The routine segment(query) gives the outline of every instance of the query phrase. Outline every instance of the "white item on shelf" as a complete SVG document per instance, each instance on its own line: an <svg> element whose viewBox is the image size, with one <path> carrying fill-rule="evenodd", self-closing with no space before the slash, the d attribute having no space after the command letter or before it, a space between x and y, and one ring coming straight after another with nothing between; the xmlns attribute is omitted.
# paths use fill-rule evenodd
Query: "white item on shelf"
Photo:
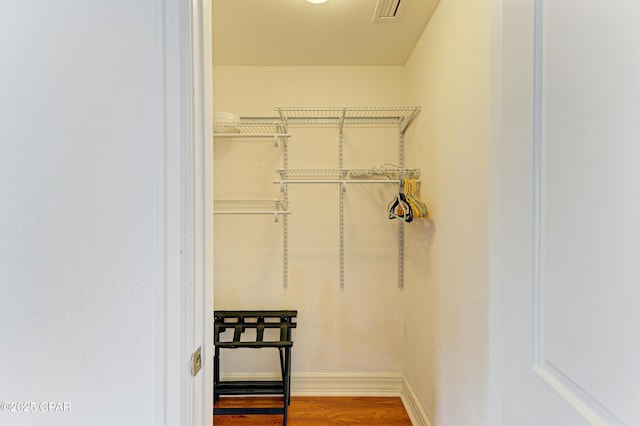
<svg viewBox="0 0 640 426"><path fill-rule="evenodd" d="M236 123L240 121L240 118L236 115L230 112L215 112L214 115L214 121L227 122L234 122Z"/></svg>
<svg viewBox="0 0 640 426"><path fill-rule="evenodd" d="M239 127L240 117L232 113L228 112L214 112L214 133L239 133Z"/></svg>

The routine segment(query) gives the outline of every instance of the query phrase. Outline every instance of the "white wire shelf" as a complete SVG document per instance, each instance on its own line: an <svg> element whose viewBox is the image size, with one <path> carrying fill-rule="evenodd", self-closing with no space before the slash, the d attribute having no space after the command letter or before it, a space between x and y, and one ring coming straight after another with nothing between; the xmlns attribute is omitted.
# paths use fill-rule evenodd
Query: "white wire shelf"
<svg viewBox="0 0 640 426"><path fill-rule="evenodd" d="M416 179L420 178L420 169L413 168L383 167L376 167L372 168L329 169L278 169L277 171L283 180L295 178L304 179L333 179L356 180L374 181L379 180L383 181L387 180Z"/></svg>
<svg viewBox="0 0 640 426"><path fill-rule="evenodd" d="M290 136L283 121L279 120L263 120L257 121L250 119L242 119L238 122L226 122L216 121L213 123L214 137L219 138L262 138L266 139L270 138L275 141L276 146L279 146L280 139L286 141Z"/></svg>
<svg viewBox="0 0 640 426"><path fill-rule="evenodd" d="M214 214L221 215L273 215L276 222L278 222L279 216L290 214L287 208L287 204L284 200L278 199L250 199L240 200L223 199L214 201Z"/></svg>
<svg viewBox="0 0 640 426"><path fill-rule="evenodd" d="M341 130L343 126L400 126L403 132L408 125L419 112L421 108L416 106L386 107L276 107L275 109L287 126L338 126Z"/></svg>
<svg viewBox="0 0 640 426"><path fill-rule="evenodd" d="M411 169L399 168L389 169L373 168L371 169L281 169L277 170L281 177L280 181L275 179L272 183L280 185L280 190L284 193L288 184L340 184L342 187L342 192L346 192L346 184L378 184L401 183L403 179L419 179L420 173L420 169Z"/></svg>

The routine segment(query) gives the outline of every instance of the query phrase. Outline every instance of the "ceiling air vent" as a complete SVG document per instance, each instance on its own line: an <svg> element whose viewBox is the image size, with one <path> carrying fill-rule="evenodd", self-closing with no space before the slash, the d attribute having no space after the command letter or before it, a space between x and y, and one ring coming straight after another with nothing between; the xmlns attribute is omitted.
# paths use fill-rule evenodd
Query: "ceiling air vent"
<svg viewBox="0 0 640 426"><path fill-rule="evenodd" d="M373 22L396 22L398 19L399 5L400 7L401 0L377 0L375 12L373 19Z"/></svg>

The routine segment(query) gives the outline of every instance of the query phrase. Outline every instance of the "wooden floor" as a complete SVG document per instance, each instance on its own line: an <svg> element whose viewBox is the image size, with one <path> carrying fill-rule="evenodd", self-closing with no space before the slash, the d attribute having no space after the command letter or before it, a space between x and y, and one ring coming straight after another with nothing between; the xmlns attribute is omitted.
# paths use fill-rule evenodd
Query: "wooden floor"
<svg viewBox="0 0 640 426"><path fill-rule="evenodd" d="M411 422L403 405L400 398L374 397L292 397L288 417L288 426L332 426L355 425L382 425L393 426L400 425L411 426ZM213 423L216 426L239 425L263 426L282 425L282 415L215 415ZM255 398L222 398L216 407L263 407L280 406L282 399L274 398L253 397Z"/></svg>

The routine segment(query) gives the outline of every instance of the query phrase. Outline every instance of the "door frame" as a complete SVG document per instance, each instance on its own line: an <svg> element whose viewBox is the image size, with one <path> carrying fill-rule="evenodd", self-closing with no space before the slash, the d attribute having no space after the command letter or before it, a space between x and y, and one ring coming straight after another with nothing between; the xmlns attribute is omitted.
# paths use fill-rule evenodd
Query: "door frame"
<svg viewBox="0 0 640 426"><path fill-rule="evenodd" d="M158 0L155 14L157 49L157 85L162 92L153 108L157 122L156 165L156 222L155 363L155 426L203 426L212 424L213 375L212 371L213 327L213 129L209 124L212 113L211 0ZM202 369L194 378L191 373L191 356L199 345L202 349Z"/></svg>

